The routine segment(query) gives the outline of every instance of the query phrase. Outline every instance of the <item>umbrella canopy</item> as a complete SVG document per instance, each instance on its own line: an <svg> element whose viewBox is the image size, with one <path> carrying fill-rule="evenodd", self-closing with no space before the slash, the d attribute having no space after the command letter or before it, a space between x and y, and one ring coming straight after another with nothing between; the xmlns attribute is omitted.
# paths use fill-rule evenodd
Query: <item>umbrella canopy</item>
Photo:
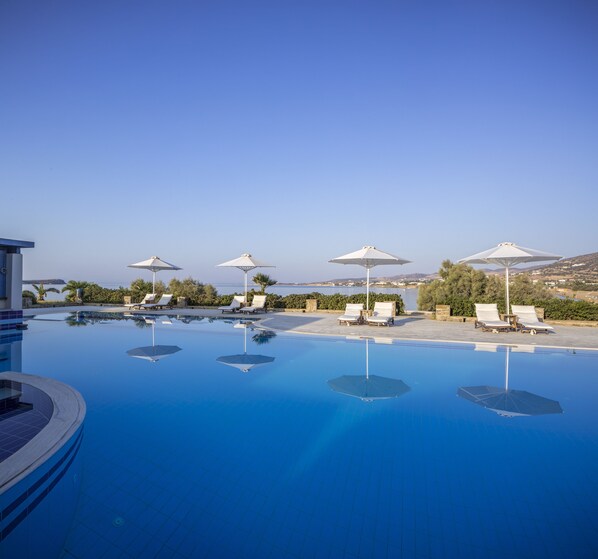
<svg viewBox="0 0 598 559"><path fill-rule="evenodd" d="M181 270L182 268L169 263L162 260L157 256L153 256L148 259L134 264L129 265L127 266L131 268L146 269L152 271L153 275L153 292L155 292L155 278L156 272L160 271L169 270L173 271L176 270Z"/></svg>
<svg viewBox="0 0 598 559"><path fill-rule="evenodd" d="M346 375L327 381L330 388L339 393L355 397L368 402L375 400L382 399L396 398L410 391L410 387L401 380L384 377L376 375L369 375L369 341L366 337L366 371L365 375Z"/></svg>
<svg viewBox="0 0 598 559"><path fill-rule="evenodd" d="M505 388L484 385L480 386L462 387L458 389L457 395L478 405L488 409L504 417L526 416L564 413L558 401L553 400L522 390L509 389L509 359L511 348L507 346L505 360Z"/></svg>
<svg viewBox="0 0 598 559"><path fill-rule="evenodd" d="M518 264L547 261L558 260L563 257L557 255L519 246L511 242L504 242L490 249L459 260L460 263L481 264L490 264L500 266L505 268L506 283L506 312L509 313L509 268Z"/></svg>
<svg viewBox="0 0 598 559"><path fill-rule="evenodd" d="M234 267L244 271L244 293L245 303L247 303L247 273L252 270L259 267L275 267L275 266L265 263L254 258L251 254L246 253L235 259L227 261L216 266L219 267Z"/></svg>
<svg viewBox="0 0 598 559"><path fill-rule="evenodd" d="M411 262L410 261L379 250L372 246L364 246L363 248L351 253L331 259L329 262L334 263L341 264L358 265L366 268L366 310L369 310L369 293L370 269L376 266L383 265L399 265Z"/></svg>

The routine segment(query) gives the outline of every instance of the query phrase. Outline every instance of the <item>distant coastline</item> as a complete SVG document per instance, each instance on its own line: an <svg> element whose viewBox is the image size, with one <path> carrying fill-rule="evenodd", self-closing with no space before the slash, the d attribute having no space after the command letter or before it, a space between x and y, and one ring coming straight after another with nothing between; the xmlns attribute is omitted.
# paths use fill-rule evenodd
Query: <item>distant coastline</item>
<svg viewBox="0 0 598 559"><path fill-rule="evenodd" d="M323 282L294 283L286 282L278 282L276 285L287 287L340 287L344 288L361 287L365 287L367 282L363 282L351 282L345 283ZM386 282L378 282L374 283L370 283L370 287L385 288L410 289L415 289L419 287L418 284L401 284Z"/></svg>

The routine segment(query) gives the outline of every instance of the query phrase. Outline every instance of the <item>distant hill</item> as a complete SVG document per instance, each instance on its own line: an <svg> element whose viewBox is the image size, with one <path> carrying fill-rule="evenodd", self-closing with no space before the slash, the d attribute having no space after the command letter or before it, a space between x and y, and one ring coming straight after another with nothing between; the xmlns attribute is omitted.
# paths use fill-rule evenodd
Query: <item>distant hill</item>
<svg viewBox="0 0 598 559"><path fill-rule="evenodd" d="M409 274L402 274L390 276L382 276L370 277L370 283L380 283L411 282L424 281L437 278L437 274L411 273ZM359 284L365 284L367 278L365 276L357 277L339 278L317 281L301 283L296 285L336 285Z"/></svg>
<svg viewBox="0 0 598 559"><path fill-rule="evenodd" d="M566 258L551 264L524 268L512 268L512 274L525 273L530 274L535 278L543 280L562 279L569 281L582 281L590 283L598 283L598 252ZM422 273L411 273L388 276L378 276L369 278L371 283L420 282L426 282L439 278L437 273L430 274ZM339 278L294 284L292 285L334 285L365 284L366 280L365 276ZM504 274L504 269L495 267L481 268L486 274Z"/></svg>
<svg viewBox="0 0 598 559"><path fill-rule="evenodd" d="M535 267L527 270L531 275L545 279L558 279L577 280L589 282L598 282L598 252L572 257L564 258L548 265Z"/></svg>

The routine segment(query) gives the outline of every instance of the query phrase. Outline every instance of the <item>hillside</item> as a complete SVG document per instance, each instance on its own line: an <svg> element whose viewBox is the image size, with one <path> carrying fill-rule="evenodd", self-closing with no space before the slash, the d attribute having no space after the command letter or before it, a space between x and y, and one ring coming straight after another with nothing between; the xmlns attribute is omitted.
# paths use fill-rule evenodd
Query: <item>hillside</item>
<svg viewBox="0 0 598 559"><path fill-rule="evenodd" d="M598 252L566 258L548 265L534 268L528 271L534 276L546 280L555 279L553 280L564 279L571 281L581 281L593 283L598 282Z"/></svg>
<svg viewBox="0 0 598 559"><path fill-rule="evenodd" d="M536 279L546 281L555 280L553 281L563 280L570 282L579 281L587 283L598 283L598 252L566 258L551 264L523 268L517 267L512 269L512 274L523 273L531 274ZM438 278L438 274L411 273L388 276L381 276L371 277L371 283L424 282ZM356 277L349 277L302 283L296 285L356 285L365 284L365 275ZM480 268L487 274L504 274L504 269L497 267Z"/></svg>

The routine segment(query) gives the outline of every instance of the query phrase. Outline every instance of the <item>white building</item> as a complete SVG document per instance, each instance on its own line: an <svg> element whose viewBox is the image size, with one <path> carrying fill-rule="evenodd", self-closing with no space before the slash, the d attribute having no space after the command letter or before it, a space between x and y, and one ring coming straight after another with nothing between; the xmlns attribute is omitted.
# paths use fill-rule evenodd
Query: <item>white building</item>
<svg viewBox="0 0 598 559"><path fill-rule="evenodd" d="M25 241L0 238L0 330L5 330L13 328L15 323L22 321L22 277L23 265L21 249L34 247L34 243L30 241Z"/></svg>

